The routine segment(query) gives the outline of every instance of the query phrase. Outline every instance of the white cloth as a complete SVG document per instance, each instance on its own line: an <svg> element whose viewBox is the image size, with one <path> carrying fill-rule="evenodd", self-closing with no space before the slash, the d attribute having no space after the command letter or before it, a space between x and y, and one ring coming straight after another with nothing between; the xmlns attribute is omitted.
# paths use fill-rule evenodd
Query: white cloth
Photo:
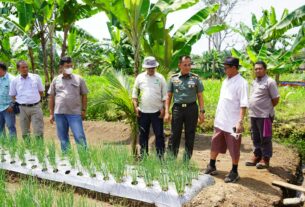
<svg viewBox="0 0 305 207"><path fill-rule="evenodd" d="M246 80L239 74L231 78L227 78L223 81L222 85L218 104L217 108L214 122L214 126L226 132L233 133L233 127L235 127L240 118L240 107L248 107L248 84Z"/></svg>
<svg viewBox="0 0 305 207"><path fill-rule="evenodd" d="M167 97L167 85L164 77L160 74L156 72L153 76L148 75L147 72L142 72L144 73L139 74L136 79L133 87L132 98L138 98L139 100L139 108L141 112L146 113L154 113L162 109L163 105L163 101L165 101Z"/></svg>
<svg viewBox="0 0 305 207"><path fill-rule="evenodd" d="M36 74L28 73L28 77L24 78L20 75L19 75L11 82L9 95L12 96L16 96L16 102L20 104L31 104L38 103L41 99L39 92L43 92L44 91L44 87L42 84L41 78Z"/></svg>

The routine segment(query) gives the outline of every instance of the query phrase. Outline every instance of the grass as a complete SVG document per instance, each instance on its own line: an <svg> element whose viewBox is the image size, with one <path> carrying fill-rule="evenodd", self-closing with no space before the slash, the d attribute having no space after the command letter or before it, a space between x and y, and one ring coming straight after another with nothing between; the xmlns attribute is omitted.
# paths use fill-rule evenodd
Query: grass
<svg viewBox="0 0 305 207"><path fill-rule="evenodd" d="M157 179L159 177L157 176L160 171L161 162L155 153L151 153L150 155L145 155L139 164L140 166L140 175L142 175L147 186L150 187L153 185L153 180Z"/></svg>
<svg viewBox="0 0 305 207"><path fill-rule="evenodd" d="M17 151L18 157L21 161L21 165L26 165L26 157L25 159L26 148L25 143L23 141L19 141L17 144Z"/></svg>
<svg viewBox="0 0 305 207"><path fill-rule="evenodd" d="M77 198L74 194L73 188L65 188L65 189L61 186L57 187L39 181L35 178L22 178L20 182L20 186L9 190L7 184L8 180L5 172L6 171L0 170L0 206L7 207L68 207L72 206L83 207L92 207L97 205L90 204L88 197L82 196L81 198Z"/></svg>
<svg viewBox="0 0 305 207"><path fill-rule="evenodd" d="M77 160L77 155L74 148L71 146L70 147L68 150L68 153L67 154L69 162L71 166L71 167L75 169L76 168Z"/></svg>
<svg viewBox="0 0 305 207"><path fill-rule="evenodd" d="M112 174L115 180L119 183L123 181L123 178L125 174L126 169L126 165L131 162L131 156L129 150L124 146L117 145L117 146L106 144L105 144L102 149L102 159L110 173Z"/></svg>
<svg viewBox="0 0 305 207"><path fill-rule="evenodd" d="M86 146L79 145L77 148L78 148L78 152L79 158L80 163L83 167L84 168L88 170L90 170L91 161L90 160L90 153Z"/></svg>
<svg viewBox="0 0 305 207"><path fill-rule="evenodd" d="M46 149L43 139L37 139L35 143L35 149L36 155L38 159L38 160L42 165L43 171L47 169L46 154Z"/></svg>
<svg viewBox="0 0 305 207"><path fill-rule="evenodd" d="M161 169L160 172L159 177L158 175L158 180L162 190L165 191L169 190L168 189L169 183L169 178L168 173L165 169Z"/></svg>
<svg viewBox="0 0 305 207"><path fill-rule="evenodd" d="M57 207L61 207L74 206L74 192L72 191L66 191L68 192L64 192L60 195L58 197L56 201L56 205Z"/></svg>
<svg viewBox="0 0 305 207"><path fill-rule="evenodd" d="M133 185L137 185L138 183L137 179L138 177L138 170L134 167L129 170L131 171L130 174L132 178L132 180L131 184Z"/></svg>
<svg viewBox="0 0 305 207"><path fill-rule="evenodd" d="M48 154L48 158L49 162L53 169L53 170L57 169L56 156L56 147L54 141L52 141L47 144Z"/></svg>
<svg viewBox="0 0 305 207"><path fill-rule="evenodd" d="M8 143L9 141L8 147L11 158L11 163L15 163L15 161L17 150L18 149L17 146L17 139L13 138L11 139L7 138Z"/></svg>

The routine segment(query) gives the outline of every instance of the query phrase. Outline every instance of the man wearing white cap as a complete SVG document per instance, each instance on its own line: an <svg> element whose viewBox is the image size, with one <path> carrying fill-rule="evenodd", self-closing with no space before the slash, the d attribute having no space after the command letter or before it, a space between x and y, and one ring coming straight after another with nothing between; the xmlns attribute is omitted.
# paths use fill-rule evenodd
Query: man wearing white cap
<svg viewBox="0 0 305 207"><path fill-rule="evenodd" d="M133 101L135 112L138 118L139 129L140 131L140 136L141 156L142 156L148 153L148 143L150 126L151 124L156 138L155 145L156 143L156 150L159 157L162 157L164 153L165 143L163 127L164 108L165 102L167 95L167 91L165 78L160 74L156 72L156 69L159 65L155 58L150 56L145 58L142 67L146 69L146 71L138 75L135 81L132 94Z"/></svg>

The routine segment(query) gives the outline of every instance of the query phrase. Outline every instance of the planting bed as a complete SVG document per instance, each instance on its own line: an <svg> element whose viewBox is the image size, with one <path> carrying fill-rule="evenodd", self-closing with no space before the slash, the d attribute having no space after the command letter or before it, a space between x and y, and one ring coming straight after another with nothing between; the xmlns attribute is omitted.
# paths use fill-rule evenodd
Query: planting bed
<svg viewBox="0 0 305 207"><path fill-rule="evenodd" d="M38 141L18 142L1 138L1 157L0 168L6 170L28 175L35 176L46 180L65 183L77 187L114 196L122 197L141 201L154 204L157 206L181 206L189 201L205 187L214 184L214 179L208 175L200 175L199 170L193 163L183 163L182 161L169 158L160 161L155 154L146 157L141 161L135 163L127 148L123 146L104 145L99 147L86 149L81 147L77 150L71 148L68 153L64 155L57 156L55 144L51 142L46 144L39 140Z"/></svg>

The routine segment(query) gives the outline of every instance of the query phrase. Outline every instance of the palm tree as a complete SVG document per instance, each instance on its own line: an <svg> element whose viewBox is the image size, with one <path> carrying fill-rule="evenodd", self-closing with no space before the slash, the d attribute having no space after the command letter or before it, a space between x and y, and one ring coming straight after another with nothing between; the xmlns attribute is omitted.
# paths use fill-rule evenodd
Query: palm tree
<svg viewBox="0 0 305 207"><path fill-rule="evenodd" d="M134 108L131 97L132 89L128 76L124 76L123 72L117 72L113 71L113 72L108 73L103 76L103 91L101 96L97 97L94 101L96 105L107 105L111 104L114 105L116 110L124 113L126 118L127 123L130 125L131 131L131 139L132 151L135 156L137 153L137 147L136 149L138 131L137 118L134 112Z"/></svg>

